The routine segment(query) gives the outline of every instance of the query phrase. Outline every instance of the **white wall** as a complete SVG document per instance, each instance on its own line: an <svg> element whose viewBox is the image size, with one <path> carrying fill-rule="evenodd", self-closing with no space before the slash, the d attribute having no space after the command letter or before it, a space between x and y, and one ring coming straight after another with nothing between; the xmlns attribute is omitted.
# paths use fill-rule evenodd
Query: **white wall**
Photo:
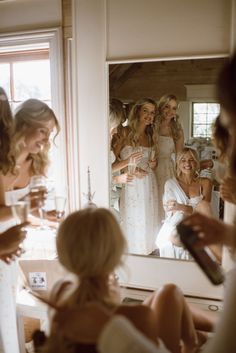
<svg viewBox="0 0 236 353"><path fill-rule="evenodd" d="M229 52L230 40L231 0L166 0L107 0L107 18L108 26L107 56L109 60L117 59L144 58L148 57L169 56L221 53Z"/></svg>
<svg viewBox="0 0 236 353"><path fill-rule="evenodd" d="M73 10L74 18L73 35L76 43L74 47L75 60L73 68L74 72L73 75L76 87L76 91L77 95L74 99L75 105L75 113L78 125L78 131L79 155L74 157L79 159L79 170L78 170L80 185L80 205L83 205L85 201L84 195L88 188L87 169L89 165L91 172L91 177L92 191L95 191L95 202L100 206L108 206L109 202L109 182L108 153L109 149L108 144L108 126L106 98L106 45L105 0L75 0Z"/></svg>
<svg viewBox="0 0 236 353"><path fill-rule="evenodd" d="M55 27L60 25L62 17L61 8L61 0L13 0L15 1L4 2L0 2L0 33L8 32L12 32L20 30L35 29L50 27Z"/></svg>

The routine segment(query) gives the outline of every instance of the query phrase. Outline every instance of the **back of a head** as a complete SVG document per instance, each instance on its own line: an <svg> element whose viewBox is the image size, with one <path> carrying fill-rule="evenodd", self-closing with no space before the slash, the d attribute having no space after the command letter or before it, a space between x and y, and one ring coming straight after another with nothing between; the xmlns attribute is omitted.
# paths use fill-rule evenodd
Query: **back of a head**
<svg viewBox="0 0 236 353"><path fill-rule="evenodd" d="M1 86L0 88L0 120L1 128L9 129L9 127L11 127L13 122L13 118L10 106L7 95L5 91Z"/></svg>
<svg viewBox="0 0 236 353"><path fill-rule="evenodd" d="M103 277L109 274L120 264L122 255L124 252L126 245L125 239L115 218L109 210L102 208L87 208L71 214L63 221L59 228L57 239L57 248L59 260L65 268L74 273L82 278L90 278Z"/></svg>
<svg viewBox="0 0 236 353"><path fill-rule="evenodd" d="M233 56L226 63L220 73L218 78L217 87L218 98L219 102L221 105L221 107L227 111L227 113L234 115L235 124L236 126L236 51Z"/></svg>
<svg viewBox="0 0 236 353"><path fill-rule="evenodd" d="M114 128L124 123L126 119L125 112L123 105L123 104L119 99L113 98L110 101L109 108L110 126L112 128Z"/></svg>
<svg viewBox="0 0 236 353"><path fill-rule="evenodd" d="M229 60L224 66L218 78L217 87L218 99L221 106L227 114L229 122L230 132L232 136L232 141L233 145L232 152L230 159L230 165L233 176L236 172L236 51Z"/></svg>

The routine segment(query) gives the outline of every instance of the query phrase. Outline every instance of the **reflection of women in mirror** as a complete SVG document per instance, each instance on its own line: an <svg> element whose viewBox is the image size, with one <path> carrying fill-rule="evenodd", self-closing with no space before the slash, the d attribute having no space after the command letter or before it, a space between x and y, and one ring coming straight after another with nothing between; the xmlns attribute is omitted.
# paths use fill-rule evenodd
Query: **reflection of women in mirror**
<svg viewBox="0 0 236 353"><path fill-rule="evenodd" d="M156 243L160 249L160 256L177 258L182 259L189 259L189 253L182 247L180 242L175 235L175 226L185 217L196 211L202 213L212 216L212 212L210 203L211 199L212 187L211 179L199 177L199 161L197 153L194 149L189 148L185 148L177 154L176 169L176 179L175 177L166 181L164 190L163 201L164 208L166 212L166 219L158 234ZM220 251L213 248L214 253L220 261Z"/></svg>
<svg viewBox="0 0 236 353"><path fill-rule="evenodd" d="M161 352L167 352L164 345L173 353L180 353L180 342L185 352L199 345L195 326L207 330L212 329L212 324L206 317L201 315L201 324L199 318L192 315L180 290L174 285L170 284L163 287L159 292L155 292L145 300L144 304L133 305L121 304L117 280L114 275L114 271L121 263L123 254L126 249L126 241L115 218L109 210L101 208L93 209L88 208L73 213L66 218L60 226L57 238L57 248L59 260L64 267L77 276L75 283L64 282L55 287L51 296L54 306L62 307L61 315L66 314L67 309L73 309L77 311L78 317L73 316L68 323L72 337L68 340L61 332L58 326L58 322L53 320L50 337L46 342L43 352L96 352L96 346L98 335L106 320L99 320L99 316L105 310L107 322L114 315L119 314L127 318L142 332L154 342ZM85 318L80 320L80 315ZM78 334L72 335L77 330ZM90 311L90 305L94 307Z"/></svg>
<svg viewBox="0 0 236 353"><path fill-rule="evenodd" d="M2 232L15 224L10 207L2 206L6 203L10 204L13 198L15 201L25 196L29 191L28 187L31 176L35 174L44 174L48 165L49 136L55 125L58 129L58 122L52 110L44 103L38 100L33 99L29 99L20 106L15 116L13 129L10 133L11 139L11 145L7 139L3 140L8 142L8 154L0 158L2 162L0 176L0 195L2 195L0 210L1 227L0 230ZM0 335L1 337L0 350L6 353L18 352L18 343L16 323L15 300L15 285L16 281L15 277L16 271L13 264L7 265L0 261L0 309L2 320L0 324ZM0 99L0 108L2 103L6 104L7 99L5 94L1 92ZM7 119L9 119L5 126L11 126L11 114L8 113ZM0 119L2 122L2 116L0 111Z"/></svg>
<svg viewBox="0 0 236 353"><path fill-rule="evenodd" d="M122 161L126 161L133 156L131 166L135 168L129 172L135 176L131 186L129 183L122 187L120 199L120 213L122 227L127 238L129 251L132 253L147 255L151 253L155 250L155 242L157 227L157 186L154 171L157 165L155 150L157 142L153 126L156 114L156 103L152 99L144 98L136 103L132 108L130 112L128 126L124 129L125 137L118 147L120 151L116 158Z"/></svg>
<svg viewBox="0 0 236 353"><path fill-rule="evenodd" d="M184 145L184 139L183 130L178 118L177 111L178 105L177 98L171 94L161 97L158 103L158 112L157 116L156 125L158 136L158 168L156 169L156 173L158 189L158 196L159 194L158 203L158 226L160 227L161 223L164 218L164 211L162 203L162 199L164 191L164 186L166 181L171 178L175 176L174 163L175 158L175 154L179 152L183 149Z"/></svg>

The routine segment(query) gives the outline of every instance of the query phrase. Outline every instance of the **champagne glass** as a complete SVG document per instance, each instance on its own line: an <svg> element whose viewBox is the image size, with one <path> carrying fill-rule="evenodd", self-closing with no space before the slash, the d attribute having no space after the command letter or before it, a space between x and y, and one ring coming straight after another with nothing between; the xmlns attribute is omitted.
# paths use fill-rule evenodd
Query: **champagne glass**
<svg viewBox="0 0 236 353"><path fill-rule="evenodd" d="M156 153L155 148L151 147L149 154L149 161L154 161L156 158Z"/></svg>
<svg viewBox="0 0 236 353"><path fill-rule="evenodd" d="M58 221L60 221L64 215L65 211L66 201L67 200L65 196L60 195L56 195L55 198L55 205L56 217Z"/></svg>
<svg viewBox="0 0 236 353"><path fill-rule="evenodd" d="M15 219L17 224L21 224L24 223L28 221L29 207L29 201L25 201L27 200L23 201L17 201L12 204L11 207L12 214ZM21 252L21 254L25 253L25 239L21 244L20 246ZM27 231L27 228L23 227L22 230Z"/></svg>
<svg viewBox="0 0 236 353"><path fill-rule="evenodd" d="M29 208L29 202L27 201L18 201L11 205L12 214L16 220L17 224L21 224L27 222L28 218Z"/></svg>
<svg viewBox="0 0 236 353"><path fill-rule="evenodd" d="M134 175L135 173L136 167L136 163L133 161L132 161L128 163L128 172L130 175Z"/></svg>
<svg viewBox="0 0 236 353"><path fill-rule="evenodd" d="M46 179L44 176L40 175L36 175L31 177L30 182L31 204L36 204L36 205L38 209L40 220L40 229L44 229L44 218L43 213L44 199L47 192L46 183Z"/></svg>

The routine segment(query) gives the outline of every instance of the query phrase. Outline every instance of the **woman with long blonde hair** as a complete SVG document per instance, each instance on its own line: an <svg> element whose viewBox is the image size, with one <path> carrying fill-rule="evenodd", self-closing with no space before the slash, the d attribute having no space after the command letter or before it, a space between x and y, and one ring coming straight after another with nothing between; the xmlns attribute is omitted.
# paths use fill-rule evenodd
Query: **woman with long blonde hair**
<svg viewBox="0 0 236 353"><path fill-rule="evenodd" d="M72 339L66 338L61 332L56 320L52 322L50 337L39 352L53 352L62 353L88 352L95 353L98 335L104 322L103 320L98 320L99 314L90 310L90 305L96 305L106 312L108 316L123 315L133 323L138 330L142 332L156 344L160 353L167 353L165 346L173 353L181 353L180 343L188 350L198 345L197 334L194 325L193 318L181 292L177 287L171 284L165 286L158 292L153 293L143 304L133 305L122 304L119 297L119 287L114 277L114 271L122 262L122 258L126 249L126 241L115 218L109 210L101 208L87 208L70 214L60 225L56 241L59 260L64 267L76 277L74 282L64 282L54 288L51 297L54 306L61 313L71 310L77 312L81 309L84 313L84 320L74 317L69 324L71 333L77 330L78 334ZM203 320L205 329L211 329L211 322Z"/></svg>
<svg viewBox="0 0 236 353"><path fill-rule="evenodd" d="M128 126L124 128L124 137L117 148L117 153L116 157L117 161L125 161L129 160L128 172L134 176L132 182L122 186L120 198L120 212L122 228L128 241L128 248L131 253L146 255L152 253L155 249L155 240L157 228L157 186L154 171L157 166L156 153L157 139L154 127L156 118L157 106L155 101L150 98L143 98L135 103L131 109L128 119Z"/></svg>
<svg viewBox="0 0 236 353"><path fill-rule="evenodd" d="M156 172L159 199L158 197L158 222L159 228L164 218L164 211L162 203L162 199L164 191L164 186L166 181L170 178L174 177L175 173L174 161L176 154L182 150L184 146L184 136L182 127L179 121L179 117L177 113L178 106L178 102L176 96L172 94L167 94L160 98L158 102L157 118L156 121L155 126L158 136L158 167L155 172Z"/></svg>
<svg viewBox="0 0 236 353"><path fill-rule="evenodd" d="M9 121L5 121L5 125L8 126L9 135L11 140L7 148L5 157L5 163L1 165L0 178L0 193L1 197L0 204L0 233L14 225L16 221L13 216L11 208L6 206L11 204L24 197L30 192L29 188L30 178L34 175L46 175L48 164L48 154L50 145L49 138L55 127L59 133L59 125L56 116L50 107L42 101L35 99L29 99L21 104L18 108L14 117L13 124L11 121L11 116L8 109L8 117ZM0 261L0 309L2 318L5 318L0 323L0 333L1 339L0 346L0 350L6 353L19 352L19 347L17 335L15 303L15 280L16 270L13 264L9 266ZM6 98L3 92L0 96L0 100L6 103ZM9 261L12 259L9 253ZM1 149L0 153L4 153Z"/></svg>
<svg viewBox="0 0 236 353"><path fill-rule="evenodd" d="M166 257L173 257L183 259L190 259L189 254L182 246L176 234L175 230L176 225L187 216L195 212L205 213L209 216L213 215L211 206L212 184L211 180L200 176L200 164L197 152L191 148L185 147L182 151L177 154L176 165L176 177L167 180L164 187L163 204L166 214L165 220L157 236L156 243L160 250L160 255ZM220 262L221 259L221 250L213 246L212 249Z"/></svg>

